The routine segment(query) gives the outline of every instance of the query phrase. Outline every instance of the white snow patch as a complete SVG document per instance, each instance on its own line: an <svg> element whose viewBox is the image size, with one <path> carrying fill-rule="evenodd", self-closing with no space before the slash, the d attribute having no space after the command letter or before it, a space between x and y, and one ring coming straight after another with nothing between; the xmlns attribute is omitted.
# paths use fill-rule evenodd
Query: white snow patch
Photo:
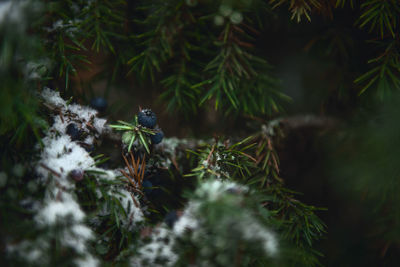
<svg viewBox="0 0 400 267"><path fill-rule="evenodd" d="M74 18L73 20L69 20L65 21L61 19L58 20L53 23L51 27L45 27L45 28L48 32L61 31L72 36L79 30L78 27L80 23L82 23L83 20L82 19ZM74 10L74 7L78 7L78 13L79 11L79 7L74 3L72 7Z"/></svg>
<svg viewBox="0 0 400 267"><path fill-rule="evenodd" d="M72 141L70 136L66 132L68 125L73 122L79 130L87 134L83 143L93 144L96 138L109 129L105 119L97 118L97 113L94 109L76 104L68 104L60 96L59 92L46 88L42 92L42 96L54 113L54 124L48 129L47 136L42 139L44 146L40 155L40 159L37 163L36 170L40 177L42 182L48 182L43 203L34 209L38 211L35 217L36 223L42 227L48 227L60 222L64 222L69 219L70 225L66 226L62 233L61 245L72 248L82 256L74 260L78 266L99 266L99 261L91 255L86 243L95 237L93 231L84 224L85 214L77 201L70 192L75 188L75 181L67 176L73 170L80 170L85 171L94 170L100 173L96 175L96 179L116 180L120 174L118 170L105 170L95 166L95 161L85 149L81 147L77 141ZM134 202L139 203L136 197L125 189L118 186L112 186L106 193L119 199L128 216L121 215L121 225L129 230L134 230L138 223L145 219L141 208L136 206ZM49 247L48 240L40 238L31 244L36 245L39 241L43 243L39 251L46 251ZM105 206L101 213L105 214L110 213L109 208ZM39 259L43 258L47 260L46 255L40 255L32 254ZM98 189L98 196L101 197L101 193ZM32 261L36 261L32 255Z"/></svg>
<svg viewBox="0 0 400 267"><path fill-rule="evenodd" d="M81 169L84 170L89 168L95 164L93 159L86 150L74 142L73 143L68 135L63 135L55 139L48 137L46 137L42 140L44 144L44 149L41 155L41 160L38 162L37 173L41 175L46 181L50 176L54 176L54 174L49 168L59 174L58 181L64 186L68 188L74 187L74 183L70 182L67 177L70 171L77 169Z"/></svg>
<svg viewBox="0 0 400 267"><path fill-rule="evenodd" d="M190 202L189 203L187 207L184 211L182 215L175 223L173 228L173 232L178 236L184 235L185 231L195 229L197 228L199 224L197 219L194 215L194 213L198 208L198 203Z"/></svg>
<svg viewBox="0 0 400 267"><path fill-rule="evenodd" d="M24 70L25 75L28 79L32 79L33 80L41 78L43 74L48 68L50 65L50 64L49 60L43 60L36 62L30 61L26 63Z"/></svg>
<svg viewBox="0 0 400 267"><path fill-rule="evenodd" d="M95 171L99 173L97 174L99 178L104 179L110 181L114 181L112 180L118 179L116 178L122 175L118 169L114 169L106 170L101 168L95 167L89 169Z"/></svg>
<svg viewBox="0 0 400 267"><path fill-rule="evenodd" d="M133 194L131 195L128 191L124 190L120 190L118 195L120 194L124 195L119 197L121 204L124 208L127 213L127 218L123 219L123 225L127 228L133 231L133 227L138 223L143 221L144 220L144 216L142 211L139 206L138 208L135 204L132 198L133 196L137 202L135 203L139 203L138 199Z"/></svg>
<svg viewBox="0 0 400 267"><path fill-rule="evenodd" d="M46 101L46 102L55 106L62 107L66 107L66 103L65 102L60 96L59 92L52 90L51 89L46 87L47 88L44 88L42 92L42 96Z"/></svg>
<svg viewBox="0 0 400 267"><path fill-rule="evenodd" d="M98 260L91 255L89 254L87 254L84 259L79 259L74 262L78 265L76 266L89 267L93 267L100 266L99 260Z"/></svg>
<svg viewBox="0 0 400 267"><path fill-rule="evenodd" d="M199 196L200 198L204 198L208 201L216 201L220 196L224 194L228 191L231 190L243 192L247 192L249 189L245 186L239 185L235 183L226 181L214 180L203 183L196 191L195 194Z"/></svg>
<svg viewBox="0 0 400 267"><path fill-rule="evenodd" d="M131 266L173 266L178 260L179 255L173 249L179 249L176 242L177 238L184 240L190 240L194 245L199 244L210 234L205 223L203 211L201 208L204 204L217 201L228 194L233 194L240 202L243 194L249 191L248 187L231 182L221 181L209 181L201 184L195 192L195 198L190 201L184 210L182 215L174 225L171 231L164 223L154 229L150 236L150 242L141 246L138 251L138 254L131 258ZM258 220L249 212L245 208L234 218L221 216L221 220L217 227L222 227L221 231L231 231L235 233L235 237L231 239L227 239L223 236L216 236L216 246L221 248L222 252L236 237L242 240L254 241L259 242L267 256L275 256L278 251L278 243L273 232L258 222ZM212 254L214 251L207 251L207 248L201 248L201 255ZM208 260L199 258L197 263L203 266ZM227 255L223 253L218 257L226 257ZM167 262L162 265L158 262ZM230 201L232 198L226 198ZM229 203L232 205L236 202Z"/></svg>
<svg viewBox="0 0 400 267"><path fill-rule="evenodd" d="M71 231L69 232L65 232L63 239L63 243L67 246L73 247L77 252L81 254L85 254L87 252L86 245L86 241L93 238L94 237L93 233L90 228L82 224L76 224L71 227Z"/></svg>
<svg viewBox="0 0 400 267"><path fill-rule="evenodd" d="M11 8L12 4L12 1L5 1L0 3L0 23L4 20L6 16L9 12Z"/></svg>
<svg viewBox="0 0 400 267"><path fill-rule="evenodd" d="M106 124L107 120L105 119L96 118L93 125L99 133L101 133L109 128Z"/></svg>
<svg viewBox="0 0 400 267"><path fill-rule="evenodd" d="M73 113L77 114L80 119L84 122L88 122L94 117L97 115L97 111L91 108L77 104L71 104L68 106L68 110Z"/></svg>
<svg viewBox="0 0 400 267"><path fill-rule="evenodd" d="M25 8L28 2L29 1L5 1L0 3L0 24L1 24L6 21L13 22L20 22L24 19L23 8Z"/></svg>
<svg viewBox="0 0 400 267"><path fill-rule="evenodd" d="M34 244L34 243L30 241L25 240L15 245L12 245L8 244L6 248L7 252L10 253L16 253L18 256L23 258L29 262L39 262L43 256L42 249L47 248L49 248L47 244L39 241L40 246L36 246L39 244Z"/></svg>
<svg viewBox="0 0 400 267"><path fill-rule="evenodd" d="M38 166L37 171L46 181L49 176L58 176L54 173L59 173L58 181L67 188L73 187L75 185L69 182L67 178L68 173L75 169L80 169L84 170L94 166L94 161L87 151L76 142L71 140L70 136L65 133L68 125L73 122L81 130L89 134L94 129L88 127L93 127L97 130L96 136L100 135L105 128L106 119L97 118L97 112L93 109L76 104L69 105L61 98L59 93L48 88L44 88L42 92L42 96L49 105L60 109L60 114L54 116L54 123L48 132L48 134L43 140L44 146ZM93 144L95 136L89 135L85 138L85 143L89 145Z"/></svg>
<svg viewBox="0 0 400 267"><path fill-rule="evenodd" d="M34 219L41 225L49 225L56 224L57 220L62 221L69 215L74 222L80 222L84 219L85 215L83 211L80 208L79 204L74 200L70 194L65 193L62 195L63 201L52 201L46 204L39 212Z"/></svg>
<svg viewBox="0 0 400 267"><path fill-rule="evenodd" d="M67 105L65 100L61 99L59 92L54 91L49 88L45 88L42 92L42 96L48 104L52 105L61 109L60 111L63 115L63 119L59 116L54 116L55 122L53 129L65 134L65 129L70 122L75 122L81 126L82 130L89 132L89 127L88 123L92 125L99 134L103 134L103 131L108 130L106 124L107 119L97 118L98 111L86 106L82 106L78 104L73 104Z"/></svg>
<svg viewBox="0 0 400 267"><path fill-rule="evenodd" d="M94 137L89 135L89 136L86 137L84 141L84 143L89 144L93 144L94 140Z"/></svg>
<svg viewBox="0 0 400 267"><path fill-rule="evenodd" d="M247 216L250 220L245 221L241 224L241 228L244 238L248 240L258 240L262 242L265 253L270 256L275 256L278 251L278 243L276 238L273 232L260 225L250 214Z"/></svg>
<svg viewBox="0 0 400 267"><path fill-rule="evenodd" d="M225 181L214 180L214 181L205 182L197 189L195 193L201 200L193 200L189 202L182 215L174 226L173 231L176 236L181 236L186 233L186 230L191 230L191 234L194 241L201 237L205 232L201 229L202 223L200 219L202 216L200 210L201 205L206 202L214 202L216 201L229 192L236 192L241 194L249 191L248 187ZM260 224L254 216L245 210L241 210L242 215L235 219L234 229L241 234L242 238L250 241L255 240L261 242L266 255L275 256L278 251L278 242L273 232L266 227ZM229 221L233 219L229 218L226 218L226 222L230 225ZM220 224L225 225L224 220Z"/></svg>
<svg viewBox="0 0 400 267"><path fill-rule="evenodd" d="M175 238L170 230L163 226L155 228L151 236L151 241L147 244L140 247L138 251L138 257L134 257L130 263L134 266L144 266L141 262L146 262L150 266L174 266L179 256L173 251L173 249L175 242ZM163 265L157 263L158 259L159 260L167 261Z"/></svg>

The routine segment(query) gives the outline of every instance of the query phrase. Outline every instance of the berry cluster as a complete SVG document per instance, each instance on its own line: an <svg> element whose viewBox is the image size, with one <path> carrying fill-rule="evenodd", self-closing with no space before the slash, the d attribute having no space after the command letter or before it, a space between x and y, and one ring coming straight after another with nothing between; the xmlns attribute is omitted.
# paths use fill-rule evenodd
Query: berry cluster
<svg viewBox="0 0 400 267"><path fill-rule="evenodd" d="M90 106L98 111L103 113L104 112L106 111L108 104L106 99L102 97L95 97L90 100Z"/></svg>
<svg viewBox="0 0 400 267"><path fill-rule="evenodd" d="M89 144L84 142L85 139L89 134L86 132L80 127L79 127L77 123L69 123L66 128L66 134L70 136L72 141L78 141L78 144L85 149L89 153L94 151L94 146L93 144Z"/></svg>
<svg viewBox="0 0 400 267"><path fill-rule="evenodd" d="M150 135L150 137L152 144L159 144L162 140L164 136L164 134L160 127L156 126L157 122L157 118L154 112L150 109L141 109L139 113L138 114L138 123L143 126L147 128L153 129L155 130L155 134Z"/></svg>

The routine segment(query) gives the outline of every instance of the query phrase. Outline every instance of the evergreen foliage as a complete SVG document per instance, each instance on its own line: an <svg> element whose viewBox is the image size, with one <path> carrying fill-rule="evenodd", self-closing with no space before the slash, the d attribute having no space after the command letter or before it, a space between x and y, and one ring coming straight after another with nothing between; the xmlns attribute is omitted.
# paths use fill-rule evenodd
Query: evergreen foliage
<svg viewBox="0 0 400 267"><path fill-rule="evenodd" d="M370 190L366 201L373 207L378 231L387 246L399 243L399 217L396 154L398 127L392 128L398 116L390 97L397 98L396 90L400 89L399 30L400 4L397 0L337 1L321 0L157 0L143 1L71 0L65 1L23 0L0 2L0 249L6 256L2 259L6 265L53 266L96 266L111 265L134 266L319 266L324 256L317 245L329 230L319 216L330 211L303 200L302 194L290 189L280 160L283 143L291 129L284 127L288 120L276 118L285 114L284 107L290 105L291 99L284 90L271 60L273 52L264 47L263 38L283 21L287 27L305 27L316 17L337 20L336 13L344 10L358 14L351 22L352 29L364 37L368 53L351 54L353 38L334 30L312 36L307 48L314 51L321 43L338 70L339 81L332 86L336 100L348 105L355 95L366 102L368 110L378 99L392 103L375 126L361 126L361 134L350 135L344 145L355 149L351 167L337 171L352 194ZM94 82L106 81L104 98L123 83L139 88L157 88L158 101L170 114L190 119L202 114L215 113L221 121L238 122L235 129L221 135L210 132L202 139L167 138L159 126L169 127L169 123L153 116L149 125L140 115L128 114L124 120L113 117L105 99L100 114L111 117L108 124L97 111L87 107ZM386 183L375 186L376 176L386 177ZM147 97L154 103L153 90L148 90ZM122 107L128 100L122 99L113 105ZM388 153L387 157L376 160L374 156ZM376 171L370 172L371 163L378 165ZM361 152L363 160L353 161Z"/></svg>
<svg viewBox="0 0 400 267"><path fill-rule="evenodd" d="M337 175L343 179L351 178L347 183L346 188L346 192L362 196L362 200L367 208L363 211L372 219L375 230L370 234L377 238L383 238L386 245L392 242L396 243L399 236L398 227L399 223L398 194L398 167L395 161L397 153L397 139L399 128L396 123L399 112L397 108L399 100L397 93L394 98L386 103L387 105L380 108L376 114L372 116L368 124L364 125L357 122L357 127L350 132L341 140L337 140L337 142L353 142L358 151L361 151L361 156L357 158L351 150L346 153L336 151L340 156L340 161L350 161L352 169L347 166L337 171ZM381 183L375 182L380 179L385 181ZM367 168L370 164L374 167L371 169ZM385 249L382 253L386 253Z"/></svg>

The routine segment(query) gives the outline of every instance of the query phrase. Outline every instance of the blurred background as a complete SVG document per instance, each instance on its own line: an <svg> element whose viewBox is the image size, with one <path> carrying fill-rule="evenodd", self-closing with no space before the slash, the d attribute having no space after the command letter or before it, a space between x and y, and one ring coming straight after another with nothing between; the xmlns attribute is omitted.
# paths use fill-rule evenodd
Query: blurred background
<svg viewBox="0 0 400 267"><path fill-rule="evenodd" d="M79 46L70 34L75 23L64 19L73 14L74 4L82 6L80 1L38 1L37 8L18 16L16 9L6 9L8 1L0 3L1 43L0 77L1 159L2 171L11 175L18 175L17 164L31 159L30 151L41 128L41 109L33 97L38 88L44 86L59 90L66 100L70 97L78 103L96 106L94 99L101 98L106 107L99 112L111 122L119 119L129 121L140 107L151 108L157 114L159 123L167 137L194 138L210 138L213 134L241 136L251 133L251 122L259 120L265 122L280 118L284 136L276 145L281 164L281 175L287 187L301 193L299 199L307 204L328 208L317 213L327 225L327 235L314 246L324 255L320 262L325 266L400 266L400 202L399 157L400 151L399 96L397 92L400 84L399 35L400 5L396 0L369 1L315 1L223 1L213 4L208 1L178 1L199 18L191 27L197 27L200 32L210 26L210 33L199 36L196 45L202 47L203 38L217 39L222 28L216 22L222 4L232 6L242 13L244 28L250 25L254 30L250 30L251 53L266 60L272 67L268 71L278 82L279 90L292 100L282 101L281 108L273 112L247 114L241 110L227 114L225 106L216 110L214 100L204 102L192 113L176 105L171 110L168 106L174 97L164 95L170 88L162 82L183 55L178 54L173 58L160 63L162 70L154 72L154 77L140 73L128 62L147 47L138 36L155 26L145 20L147 11L139 8L143 1L128 1L104 2L121 12L110 18L120 22L115 34L108 35L109 41L114 47L110 49L107 39L97 40L96 32L86 36L74 35L79 41ZM31 73L44 72L41 78L23 80L25 70ZM29 70L29 62L39 62L43 55L50 61ZM117 26L107 24L107 17L101 23L108 32ZM2 233L9 231L3 217L0 223ZM305 13L299 12L302 2L310 6ZM172 20L176 11L159 15ZM6 194L7 189L0 184L1 194ZM188 62L196 66L192 71L197 72L197 61ZM204 47L212 47L212 42L204 42ZM379 8L387 13L375 14ZM153 1L155 10L160 1ZM199 77L198 84L208 77ZM97 47L97 41L106 43Z"/></svg>

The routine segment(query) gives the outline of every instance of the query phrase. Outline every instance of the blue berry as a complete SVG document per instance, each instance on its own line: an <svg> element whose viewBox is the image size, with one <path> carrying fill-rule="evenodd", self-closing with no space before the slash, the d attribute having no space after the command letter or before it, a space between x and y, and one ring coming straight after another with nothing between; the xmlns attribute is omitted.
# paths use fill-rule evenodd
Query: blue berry
<svg viewBox="0 0 400 267"><path fill-rule="evenodd" d="M149 128L153 128L156 124L157 120L155 113L150 109L142 109L138 114L138 123L145 127Z"/></svg>
<svg viewBox="0 0 400 267"><path fill-rule="evenodd" d="M71 178L77 182L81 181L84 177L84 171L79 169L76 169L72 170L69 174L70 178Z"/></svg>
<svg viewBox="0 0 400 267"><path fill-rule="evenodd" d="M152 192L152 188L153 186L151 182L147 180L144 180L142 186L143 186L143 190L146 195L150 194Z"/></svg>
<svg viewBox="0 0 400 267"><path fill-rule="evenodd" d="M95 148L93 144L86 144L83 146L84 148L88 153L93 152Z"/></svg>
<svg viewBox="0 0 400 267"><path fill-rule="evenodd" d="M99 111L100 112L104 112L107 108L108 105L107 100L101 97L96 97L92 99L91 98L90 105L91 107Z"/></svg>
<svg viewBox="0 0 400 267"><path fill-rule="evenodd" d="M171 211L167 213L164 219L165 223L170 227L172 228L175 223L178 219L178 216L177 211Z"/></svg>
<svg viewBox="0 0 400 267"><path fill-rule="evenodd" d="M81 132L75 123L70 123L67 127L66 129L66 133L70 136L72 141L75 141L79 139L81 134Z"/></svg>
<svg viewBox="0 0 400 267"><path fill-rule="evenodd" d="M152 144L159 144L162 140L164 136L164 134L160 128L159 131L154 134L156 135L152 135L150 136Z"/></svg>

